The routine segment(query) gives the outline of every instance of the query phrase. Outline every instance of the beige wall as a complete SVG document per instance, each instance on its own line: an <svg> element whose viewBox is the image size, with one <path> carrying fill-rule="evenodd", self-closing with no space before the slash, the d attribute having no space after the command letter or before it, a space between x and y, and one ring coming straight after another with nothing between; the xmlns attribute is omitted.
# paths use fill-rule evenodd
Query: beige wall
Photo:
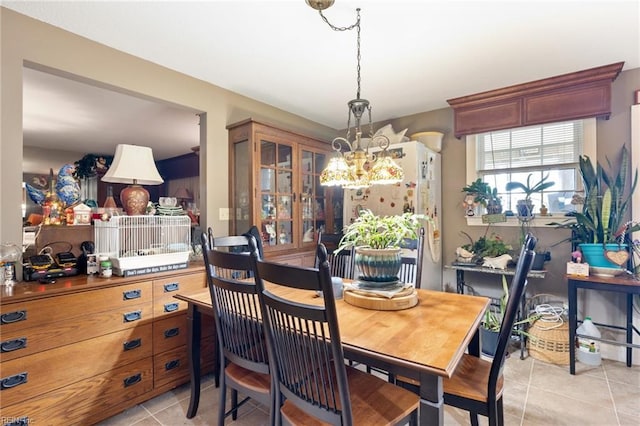
<svg viewBox="0 0 640 426"><path fill-rule="evenodd" d="M206 127L207 131L206 140L201 152L202 164L201 194L205 197L203 209L205 224L213 226L217 236L227 234L228 224L218 220L218 208L228 206L228 191L226 186L218 184L228 180L228 162L219 160L228 158L226 125L251 117L282 125L289 129L330 141L338 133L332 129L264 104L94 42L4 8L0 8L1 83L0 116L1 120L0 141L0 185L2 192L0 199L0 241L21 242L21 214L22 138L22 70L24 65L55 72L69 77L85 79L104 86L153 98L207 113Z"/></svg>

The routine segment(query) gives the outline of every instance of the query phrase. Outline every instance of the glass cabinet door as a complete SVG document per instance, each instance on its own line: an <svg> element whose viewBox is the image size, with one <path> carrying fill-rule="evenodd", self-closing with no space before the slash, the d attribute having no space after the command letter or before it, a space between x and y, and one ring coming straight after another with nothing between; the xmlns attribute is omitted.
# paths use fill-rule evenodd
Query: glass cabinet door
<svg viewBox="0 0 640 426"><path fill-rule="evenodd" d="M300 175L301 179L300 196L300 205L302 241L302 245L316 244L317 238L317 233L320 231L325 232L326 224L326 205L325 188L320 185L319 176L324 167L326 155L303 148L301 150L301 160Z"/></svg>
<svg viewBox="0 0 640 426"><path fill-rule="evenodd" d="M250 184L251 174L252 168L250 163L251 157L249 148L250 146L249 141L245 140L238 143L233 144L234 154L234 184L235 188L233 192L234 201L233 201L235 209L233 218L234 228L231 233L237 234L248 231L253 223L251 214L253 202L253 190Z"/></svg>
<svg viewBox="0 0 640 426"><path fill-rule="evenodd" d="M293 149L291 145L273 142L265 139L260 139L260 161L259 176L260 198L260 216L261 220L260 227L264 247L277 246L292 246L295 237L293 224L294 212L294 189L292 180L293 174Z"/></svg>

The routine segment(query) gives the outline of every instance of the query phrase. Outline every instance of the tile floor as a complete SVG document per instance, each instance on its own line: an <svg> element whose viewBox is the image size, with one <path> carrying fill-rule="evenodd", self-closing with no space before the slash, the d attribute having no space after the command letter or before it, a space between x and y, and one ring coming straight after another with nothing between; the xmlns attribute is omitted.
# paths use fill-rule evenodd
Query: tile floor
<svg viewBox="0 0 640 426"><path fill-rule="evenodd" d="M528 425L635 426L640 425L640 365L628 369L624 363L603 360L602 366L594 367L576 363L576 376L569 375L568 367L549 364L529 357L524 360L519 359L518 353L514 353L505 363L505 387L504 405L506 425ZM189 385L184 385L128 410L101 423L100 426L138 426L215 425L217 421L218 392L210 375L203 380L199 412L194 419L186 419L185 415L189 400ZM239 417L234 423L229 416L226 423L241 426L267 425L267 412L264 406L248 403L241 409ZM469 425L468 413L449 407L445 408L445 425ZM480 425L487 425L486 418L480 416Z"/></svg>

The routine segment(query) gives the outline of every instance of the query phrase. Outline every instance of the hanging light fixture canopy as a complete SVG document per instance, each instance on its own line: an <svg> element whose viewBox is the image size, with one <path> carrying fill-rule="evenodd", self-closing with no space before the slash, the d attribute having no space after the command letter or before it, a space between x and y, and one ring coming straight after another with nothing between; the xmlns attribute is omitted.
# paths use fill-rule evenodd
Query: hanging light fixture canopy
<svg viewBox="0 0 640 426"><path fill-rule="evenodd" d="M323 20L335 31L348 31L356 28L357 36L357 89L356 98L348 102L349 113L348 117L346 138L338 137L332 141L332 148L336 152L320 175L320 184L326 186L341 186L345 188L364 188L374 184L395 184L401 182L405 176L401 167L392 159L387 150L391 140L384 135L374 135L371 116L371 108L369 101L360 97L361 72L360 33L360 8L356 9L357 18L355 24L345 27L337 27L331 24L322 12L333 4L335 0L305 0L309 6L318 11ZM368 139L365 147L362 135L361 121L364 113L368 113L369 128ZM376 156L368 151L371 146L382 148L382 152ZM352 115L354 122L354 141L349 141L352 132L351 125Z"/></svg>

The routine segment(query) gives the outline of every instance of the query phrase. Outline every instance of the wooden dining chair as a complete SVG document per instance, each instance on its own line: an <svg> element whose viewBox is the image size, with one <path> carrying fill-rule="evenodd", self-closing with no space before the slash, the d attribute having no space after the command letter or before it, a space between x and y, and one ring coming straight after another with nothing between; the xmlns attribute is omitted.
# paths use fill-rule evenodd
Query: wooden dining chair
<svg viewBox="0 0 640 426"><path fill-rule="evenodd" d="M399 275L400 281L407 283L413 283L417 289L421 287L422 271L425 237L425 231L423 227L421 227L418 232L418 239L405 239L402 248L406 250L415 251L415 256L406 254L401 257L402 263Z"/></svg>
<svg viewBox="0 0 640 426"><path fill-rule="evenodd" d="M320 232L318 238L318 244L322 244L325 246L327 253L327 259L329 263L331 276L350 279L354 278L355 267L354 258L354 248L352 247L337 251L343 234L336 234ZM316 255L315 266L317 269L320 263L318 258Z"/></svg>
<svg viewBox="0 0 640 426"><path fill-rule="evenodd" d="M487 361L477 356L464 354L452 378L445 378L443 382L445 404L469 411L471 424L478 426L478 415L488 416L488 425L504 425L503 402L503 390L504 384L502 369L517 314L526 286L528 274L535 256L534 249L537 242L536 238L529 234L525 238L510 287L507 304L499 333L497 349L492 361ZM398 378L396 383L419 392L415 382L411 383L407 380Z"/></svg>
<svg viewBox="0 0 640 426"><path fill-rule="evenodd" d="M287 424L311 425L322 422L341 425L396 424L402 421L417 422L418 397L410 392L364 372L345 365L327 255L324 245L320 244L316 252L320 262L319 268L304 268L263 261L254 253L252 255L257 286L259 290L271 366L271 372L279 408L280 419ZM279 291L274 294L272 286L278 286L278 290L295 289L284 294ZM301 302L296 294L309 298L310 303ZM316 291L322 291L322 298L311 298ZM270 287L264 288L267 281Z"/></svg>
<svg viewBox="0 0 640 426"><path fill-rule="evenodd" d="M237 419L238 409L251 398L271 408L270 415L274 414L269 366L257 291L254 280L245 280L252 272L252 261L248 252L238 253L222 251L209 245L210 235L203 234L201 238L209 288L213 305L219 352L221 379L218 424L223 426L225 417L231 414L233 420ZM229 237L213 239L214 244L218 242L222 244L239 242L249 248L249 237ZM227 387L231 388L231 409L226 411ZM238 403L238 391L247 396Z"/></svg>

